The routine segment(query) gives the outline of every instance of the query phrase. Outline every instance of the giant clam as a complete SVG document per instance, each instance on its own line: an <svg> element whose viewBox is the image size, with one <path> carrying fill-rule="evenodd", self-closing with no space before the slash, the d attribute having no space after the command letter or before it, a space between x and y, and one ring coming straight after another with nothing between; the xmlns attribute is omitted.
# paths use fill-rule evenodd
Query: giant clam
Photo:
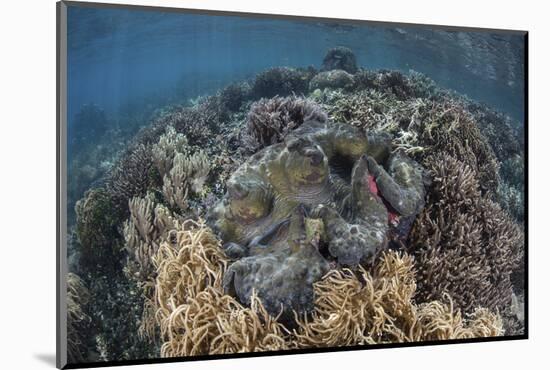
<svg viewBox="0 0 550 370"><path fill-rule="evenodd" d="M391 152L390 139L381 134L368 135L351 125L310 120L287 135L283 142L269 146L252 156L234 172L227 184L227 193L210 215L210 220L224 242L225 253L235 260L226 273L223 287L247 305L255 290L268 311L275 315L281 313L284 322L291 319L293 310L303 313L311 310L313 302L313 283L321 278L329 269L343 266L354 267L360 264L368 264L379 251L387 247L392 228L397 228L403 219L408 226L424 205L425 187L422 167L404 154ZM309 227L315 219L320 226L315 234Z"/></svg>

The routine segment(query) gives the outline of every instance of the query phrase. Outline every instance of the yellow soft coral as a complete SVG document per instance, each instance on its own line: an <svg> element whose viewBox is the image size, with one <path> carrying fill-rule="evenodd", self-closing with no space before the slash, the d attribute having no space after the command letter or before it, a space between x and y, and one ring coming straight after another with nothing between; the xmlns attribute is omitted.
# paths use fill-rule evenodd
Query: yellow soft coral
<svg viewBox="0 0 550 370"><path fill-rule="evenodd" d="M383 254L370 272L363 268L356 271L348 269L331 271L315 284L315 309L311 315L301 317L296 313L297 328L290 330L278 322L276 317L269 315L256 295L252 299L251 307L245 307L233 297L225 294L222 288L222 280L229 262L221 248L221 243L204 223L189 220L181 225L172 242L163 242L154 258L157 274L153 304L156 317L149 318L159 326L162 339L161 356L165 357L277 350L318 347L348 346L362 344L389 343L502 335L502 323L499 316L484 309L478 309L471 316L464 319L448 297L448 303L436 301L416 305L413 298L416 290L414 259L410 255L391 251Z"/></svg>

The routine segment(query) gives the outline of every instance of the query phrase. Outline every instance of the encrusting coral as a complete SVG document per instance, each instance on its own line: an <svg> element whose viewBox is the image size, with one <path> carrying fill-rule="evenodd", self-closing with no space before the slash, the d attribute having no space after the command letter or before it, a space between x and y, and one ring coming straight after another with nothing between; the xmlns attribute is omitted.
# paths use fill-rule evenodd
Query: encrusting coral
<svg viewBox="0 0 550 370"><path fill-rule="evenodd" d="M425 208L416 221L411 234L410 243L408 248L417 260L419 292L418 299L422 301L441 298L444 294L449 294L458 306L465 312L471 312L478 306L505 311L510 304L512 297L512 283L510 278L513 272L520 267L523 251L523 234L519 226L512 221L509 215L480 191L480 180L470 166L448 155L440 155L427 158L425 164L432 174L433 184L428 194Z"/></svg>

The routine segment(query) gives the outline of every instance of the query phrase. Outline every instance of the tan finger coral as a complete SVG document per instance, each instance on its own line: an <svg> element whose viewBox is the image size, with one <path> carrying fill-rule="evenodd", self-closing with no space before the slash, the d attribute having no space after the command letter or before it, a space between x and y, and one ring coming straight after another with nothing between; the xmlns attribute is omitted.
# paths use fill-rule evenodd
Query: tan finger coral
<svg viewBox="0 0 550 370"><path fill-rule="evenodd" d="M484 309L476 310L473 315L464 319L461 314L453 305L452 300L448 297L448 305L438 300L416 306L413 299L416 288L413 258L406 254L402 255L395 252L386 252L378 262L372 275L364 270L357 273L347 270L340 271L334 270L315 286L317 296L315 313L311 319L305 318L299 321L299 329L294 331L295 345L300 348L308 347L339 346L362 344L389 343L468 338L499 335L503 333L500 317Z"/></svg>
<svg viewBox="0 0 550 370"><path fill-rule="evenodd" d="M159 325L164 343L161 349L161 356L182 356L215 353L226 353L278 349L285 348L286 344L283 338L284 329L274 318L269 316L256 296L250 308L244 307L232 297L224 294L221 286L223 274L227 266L228 260L223 253L219 242L204 224L191 221L186 221L178 232L176 244L163 243L154 260L157 267L158 275L156 282L155 303L157 307L156 320Z"/></svg>
<svg viewBox="0 0 550 370"><path fill-rule="evenodd" d="M446 297L448 303L436 301L418 305L414 303L416 284L413 258L406 254L387 252L377 262L372 273L360 268L359 273L348 269L331 271L315 285L315 310L312 316L297 317L298 326L290 331L266 311L255 293L248 308L244 306L232 297L223 293L221 286L228 260L221 250L220 242L204 224L189 220L184 223L176 234L176 243L163 243L154 259L158 274L155 286L155 300L156 314L154 320L160 328L162 339L161 356L167 357L319 347L480 337L502 335L502 324L499 316L484 309L477 310L471 315L463 318L459 309L455 308L450 298Z"/></svg>

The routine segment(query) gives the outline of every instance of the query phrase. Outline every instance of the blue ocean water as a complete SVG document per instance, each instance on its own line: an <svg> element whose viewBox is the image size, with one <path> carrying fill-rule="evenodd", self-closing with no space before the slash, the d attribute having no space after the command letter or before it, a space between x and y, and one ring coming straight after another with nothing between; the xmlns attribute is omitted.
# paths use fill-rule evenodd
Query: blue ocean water
<svg viewBox="0 0 550 370"><path fill-rule="evenodd" d="M474 99L488 104L519 121L523 119L524 71L523 36L514 33L445 31L430 28L371 24L356 24L318 20L297 20L260 18L236 16L217 16L129 9L98 9L72 6L68 7L68 115L70 124L83 104L95 103L109 114L114 114L136 102L143 104L161 104L177 95L188 98L210 93L232 82L248 78L261 71L274 66L306 67L310 65L319 67L324 55L330 47L345 46L353 50L360 66L369 69L394 69L407 72L412 69L427 75L441 86L453 89Z"/></svg>

